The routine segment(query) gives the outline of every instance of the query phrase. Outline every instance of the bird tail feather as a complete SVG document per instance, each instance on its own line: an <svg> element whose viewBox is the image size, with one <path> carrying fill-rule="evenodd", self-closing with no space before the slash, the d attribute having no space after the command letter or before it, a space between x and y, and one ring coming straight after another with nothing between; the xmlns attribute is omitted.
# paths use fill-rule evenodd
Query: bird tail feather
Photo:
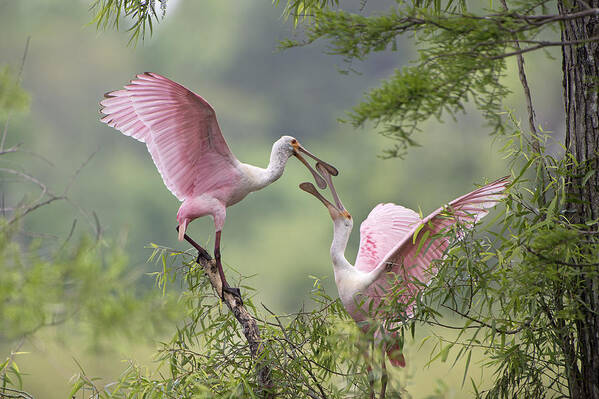
<svg viewBox="0 0 599 399"><path fill-rule="evenodd" d="M386 352L390 361L393 366L398 367L402 367L402 368L406 366L406 363L405 358L398 343L395 344L386 348Z"/></svg>

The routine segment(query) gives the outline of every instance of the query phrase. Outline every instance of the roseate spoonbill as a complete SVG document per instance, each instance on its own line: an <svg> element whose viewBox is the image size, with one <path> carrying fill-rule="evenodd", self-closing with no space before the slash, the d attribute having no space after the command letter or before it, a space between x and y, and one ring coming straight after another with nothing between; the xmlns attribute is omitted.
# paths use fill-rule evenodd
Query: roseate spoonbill
<svg viewBox="0 0 599 399"><path fill-rule="evenodd" d="M370 322L374 319L383 323L388 319L398 319L397 315L383 314L380 307L395 290L395 298L406 305L406 317L412 317L415 298L422 286L414 281L427 284L436 272L431 265L431 261L442 259L450 243L448 233L455 224L463 228L470 228L488 213L488 209L494 206L507 195L503 193L509 182L507 176L471 192L438 209L422 220L415 211L392 203L378 204L360 226L360 247L354 267L347 261L344 254L353 225L352 217L344 207L333 186L331 177L322 165L316 164L317 168L325 178L331 190L335 204L325 199L311 183L301 183L300 188L316 197L327 207L334 224L334 235L330 251L339 296L346 310L365 332L371 328ZM384 348L393 366L405 367L405 361L397 343ZM385 328L381 326L375 331L375 339L380 342L385 336ZM397 291L397 284L401 284L401 289Z"/></svg>
<svg viewBox="0 0 599 399"><path fill-rule="evenodd" d="M280 177L290 156L294 155L310 170L320 188L326 188L326 183L301 156L301 152L320 162L333 176L339 172L333 167L323 162L300 145L296 139L290 136L283 136L273 144L270 161L266 169L242 163L232 154L220 130L214 109L200 96L159 74L148 72L139 75L122 89L107 93L100 103L101 121L146 144L149 152L166 186L182 203L177 214L179 241L184 238L188 223L206 214L213 217L216 232L214 254L224 290L240 297L239 289L229 286L222 270L220 251L221 232L225 221L226 208L240 201L250 193L271 184Z"/></svg>

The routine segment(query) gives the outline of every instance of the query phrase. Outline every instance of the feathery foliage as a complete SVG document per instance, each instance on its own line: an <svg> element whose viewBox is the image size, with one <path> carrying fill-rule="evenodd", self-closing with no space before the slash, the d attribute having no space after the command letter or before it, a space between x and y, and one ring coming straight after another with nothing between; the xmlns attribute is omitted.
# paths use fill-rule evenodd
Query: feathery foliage
<svg viewBox="0 0 599 399"><path fill-rule="evenodd" d="M363 102L354 107L347 119L355 128L369 122L381 127L380 133L397 142L384 152L386 157L402 157L410 146L418 145L413 136L423 122L433 117L441 120L444 113L453 118L465 111L466 104L472 103L482 113L494 133L503 131L502 102L509 91L501 79L505 71L505 58L516 54L516 39L529 45L524 51L557 44L537 39L541 32L555 26L556 20L545 18L534 19L534 13L546 11L547 0L518 2L512 11L496 10L468 11L466 2L444 2L436 1L398 2L385 13L365 15L360 12L349 12L337 7L325 7L311 10L312 17L305 27L305 39L281 41L282 49L308 45L318 40L328 41L328 53L342 56L349 65L355 60L363 60L373 53L385 51L396 51L403 35L412 38L417 50L417 56L410 65L399 68L377 88L367 93Z"/></svg>
<svg viewBox="0 0 599 399"><path fill-rule="evenodd" d="M119 29L123 19L131 21L131 26L127 29L130 33L130 37L129 44L136 44L140 39L144 40L147 34L153 33L153 25L166 16L166 8L167 0L159 0L161 17L159 18L156 6L156 0L94 0L90 7L90 9L95 15L92 21L99 28L105 29L108 27Z"/></svg>
<svg viewBox="0 0 599 399"><path fill-rule="evenodd" d="M118 244L102 239L100 226L96 216L96 237L92 238L87 234L75 235L77 214L66 237L37 234L28 230L27 222L33 218L38 210L52 206L54 201L69 201L68 192L76 173L61 195L56 195L42 182L27 172L26 167L31 154L22 152L18 146L4 147L8 131L8 119L14 110L23 110L30 97L22 88L19 81L6 67L0 77L0 99L9 99L0 103L0 116L4 118L4 129L0 146L0 184L1 193L0 226L0 319L2 323L0 343L11 350L0 363L0 397L29 398L23 379L24 372L18 367L19 357L26 355L21 349L43 329L54 328L62 338L74 335L84 338L90 349L98 349L115 337L127 337L131 339L149 338L161 334L165 322L180 318L180 308L172 298L154 290L143 289L143 285L135 285L141 276L128 270L129 261L123 249ZM23 193L23 198L16 204L9 203L13 192ZM74 213L83 213L80 207L73 206Z"/></svg>
<svg viewBox="0 0 599 399"><path fill-rule="evenodd" d="M85 389L103 398L128 398L143 394L148 398L181 397L212 397L225 398L252 397L263 388L256 383L255 361L251 358L248 346L233 315L213 292L201 266L194 262L191 255L156 246L152 258L163 264L163 271L156 275L158 285L165 289L178 273L185 285L181 299L188 311L185 319L180 321L171 340L162 344L155 357L157 364L156 370L147 370L131 362L118 381L101 386L82 371L72 393ZM256 315L264 347L263 355L271 371L272 387L275 397L288 398L306 397L333 398L364 397L368 389L368 375L363 353L367 352L369 342L348 316L339 300L332 299L324 292L319 280L315 279L311 302L307 305L314 310L302 309L295 314L276 315L264 303L258 309L250 298L244 300L245 306ZM400 389L393 384L392 389Z"/></svg>
<svg viewBox="0 0 599 399"><path fill-rule="evenodd" d="M464 374L465 383L472 352L482 352L487 360L483 364L495 377L491 386L478 386L470 380L477 397L492 398L521 397L525 398L562 397L568 396L567 374L572 370L572 362L583 361L572 338L585 306L577 294L583 281L598 278L599 243L597 235L589 225L576 225L569 222L567 216L568 201L565 186L569 172L570 158L556 159L545 152L542 145L540 154L533 150L520 131L516 130L508 137L505 149L511 157L515 178L504 212L496 217L495 225L486 239L480 239L468 234L448 252L448 256L440 265L438 274L422 298L416 317L405 327L414 329L422 324L439 327L434 336L437 346L433 360L446 360L451 350L455 355L454 365L460 359L467 359ZM443 331L459 330L458 338L450 340L444 338ZM567 356L570 345L576 354L573 360ZM550 138L541 136L543 143Z"/></svg>

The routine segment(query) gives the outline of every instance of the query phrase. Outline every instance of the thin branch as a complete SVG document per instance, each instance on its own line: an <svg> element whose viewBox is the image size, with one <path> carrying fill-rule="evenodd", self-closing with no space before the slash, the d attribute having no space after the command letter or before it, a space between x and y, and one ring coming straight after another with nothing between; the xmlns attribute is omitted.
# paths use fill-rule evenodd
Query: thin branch
<svg viewBox="0 0 599 399"><path fill-rule="evenodd" d="M13 153L19 151L20 144L18 144L14 146L5 150L0 150L0 155L6 154L9 153ZM1 145L0 148L2 148Z"/></svg>
<svg viewBox="0 0 599 399"><path fill-rule="evenodd" d="M534 152L540 155L541 154L540 145L540 140L537 134L535 117L535 113L529 86L528 84L524 66L524 59L522 53L517 54L517 62L519 73L519 77L522 85L527 106L529 126L532 138L531 146ZM521 52L521 47L516 34L514 34L514 47ZM545 187L545 178L542 170L540 176L542 187ZM508 10L506 0L500 0L502 5L507 12ZM545 192L541 193L542 204L546 204ZM543 158L539 156L540 162L544 164Z"/></svg>
<svg viewBox="0 0 599 399"><path fill-rule="evenodd" d="M11 388L7 387L0 387L0 398L5 399L34 399L34 397L28 393L24 391Z"/></svg>
<svg viewBox="0 0 599 399"><path fill-rule="evenodd" d="M55 166L53 162L46 158L42 155L35 152L23 149L18 152L23 153L30 155L31 155L43 161L48 164L48 165L53 167Z"/></svg>
<svg viewBox="0 0 599 399"><path fill-rule="evenodd" d="M590 8L584 11L568 14L533 15L525 15L514 13L507 14L511 17L527 21L542 21L543 24L559 21L563 21L568 20L582 18L590 16L595 16L599 15L599 8ZM507 6L504 0L502 0L502 4L507 12Z"/></svg>
<svg viewBox="0 0 599 399"><path fill-rule="evenodd" d="M62 196L51 196L50 198L44 201L38 203L25 209L26 210L17 215L14 215L12 219L8 221L9 226L10 225L19 220L31 212L41 207L49 204L55 201L59 200L63 200L67 199L66 197Z"/></svg>
<svg viewBox="0 0 599 399"><path fill-rule="evenodd" d="M474 318L469 315L462 312L454 308L452 308L442 303L442 306L459 315L465 318L474 322L478 323L483 326L497 331L498 332L503 334L510 335L516 334L522 331L522 330L530 325L530 322L526 322L521 326L515 329L511 330L504 330L493 326L481 320Z"/></svg>
<svg viewBox="0 0 599 399"><path fill-rule="evenodd" d="M76 227L77 221L77 219L74 219L69 233L68 235L61 246L61 250L64 249L67 244L72 237Z"/></svg>
<svg viewBox="0 0 599 399"><path fill-rule="evenodd" d="M262 305L265 310L271 314L274 317L278 324L280 329L286 340L290 345L293 351L295 352L295 347L293 343L290 339L285 329L278 316L267 307L263 303ZM313 373L310 367L301 364L304 369L309 375L318 388L323 398L327 399L327 397L322 386L317 379ZM294 355L297 357L297 354Z"/></svg>
<svg viewBox="0 0 599 399"><path fill-rule="evenodd" d="M546 47L563 46L567 46L597 41L599 40L599 36L594 36L587 39L574 40L568 41L559 41L555 42L549 41L539 41L538 45L519 50L512 52L490 57L483 56L486 58L492 60L500 59L533 51Z"/></svg>
<svg viewBox="0 0 599 399"><path fill-rule="evenodd" d="M26 173L18 171L14 169L0 168L0 172L4 172L18 176L39 186L41 190L39 197L33 202L41 201L44 196L48 193L49 194L47 186L40 181L34 177Z"/></svg>
<svg viewBox="0 0 599 399"><path fill-rule="evenodd" d="M99 149L94 150L89 156L78 168L71 177L70 181L69 182L65 188L63 195L66 195L82 170L92 159L97 153Z"/></svg>
<svg viewBox="0 0 599 399"><path fill-rule="evenodd" d="M573 263L557 260L559 259L552 259L550 258L545 256L526 245L523 245L528 252L534 255L540 259L545 261L548 262L557 264L565 266L576 267L583 267L587 266L590 267L595 266L599 266L599 262L593 263Z"/></svg>
<svg viewBox="0 0 599 399"><path fill-rule="evenodd" d="M501 19L509 18L513 20L519 20L539 26L545 24L553 22L569 20L599 15L599 8L593 8L587 7L587 10L569 14L556 14L534 15L519 14L514 12L489 14L483 16L459 14L452 14L460 17L461 18L467 18L477 20L497 20L501 26ZM506 5L502 0L502 5L507 12L508 10Z"/></svg>

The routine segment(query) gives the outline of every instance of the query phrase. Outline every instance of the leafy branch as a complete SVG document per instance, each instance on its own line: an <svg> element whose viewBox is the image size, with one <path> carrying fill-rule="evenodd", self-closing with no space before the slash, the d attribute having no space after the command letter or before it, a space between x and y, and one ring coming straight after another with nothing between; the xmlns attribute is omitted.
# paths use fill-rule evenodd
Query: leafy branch
<svg viewBox="0 0 599 399"><path fill-rule="evenodd" d="M130 34L129 44L135 45L140 39L144 40L147 34L151 35L153 33L154 23L159 22L159 18L156 8L156 0L94 0L90 7L90 11L95 14L91 23L95 24L98 29L105 29L109 27L119 30L122 19L128 19L132 21L132 25L127 30ZM165 18L167 0L159 0L161 11L161 18Z"/></svg>
<svg viewBox="0 0 599 399"><path fill-rule="evenodd" d="M418 56L413 65L399 68L377 88L365 94L364 101L353 108L345 120L358 128L370 122L380 129L380 133L396 142L383 153L387 157L402 157L409 147L419 145L413 134L418 132L422 123L432 117L440 119L446 114L453 118L465 111L467 104L472 103L481 113L491 127L493 133L503 133L502 100L509 91L501 79L505 70L505 59L516 56L523 76L523 54L554 46L572 46L599 40L597 36L584 40L539 40L538 36L566 20L582 20L599 14L599 8L591 8L566 14L546 14L546 0L516 3L516 9L509 10L506 3L502 10L490 10L482 13L468 11L464 2L447 1L444 5L436 1L399 2L386 12L369 15L345 11L336 7L313 8L310 22L305 22L305 38L281 41L281 49L308 45L318 40L328 41L328 53L343 56L346 63L363 60L372 53L398 49L401 37L410 36L414 38L417 46ZM533 110L529 101L529 111Z"/></svg>

